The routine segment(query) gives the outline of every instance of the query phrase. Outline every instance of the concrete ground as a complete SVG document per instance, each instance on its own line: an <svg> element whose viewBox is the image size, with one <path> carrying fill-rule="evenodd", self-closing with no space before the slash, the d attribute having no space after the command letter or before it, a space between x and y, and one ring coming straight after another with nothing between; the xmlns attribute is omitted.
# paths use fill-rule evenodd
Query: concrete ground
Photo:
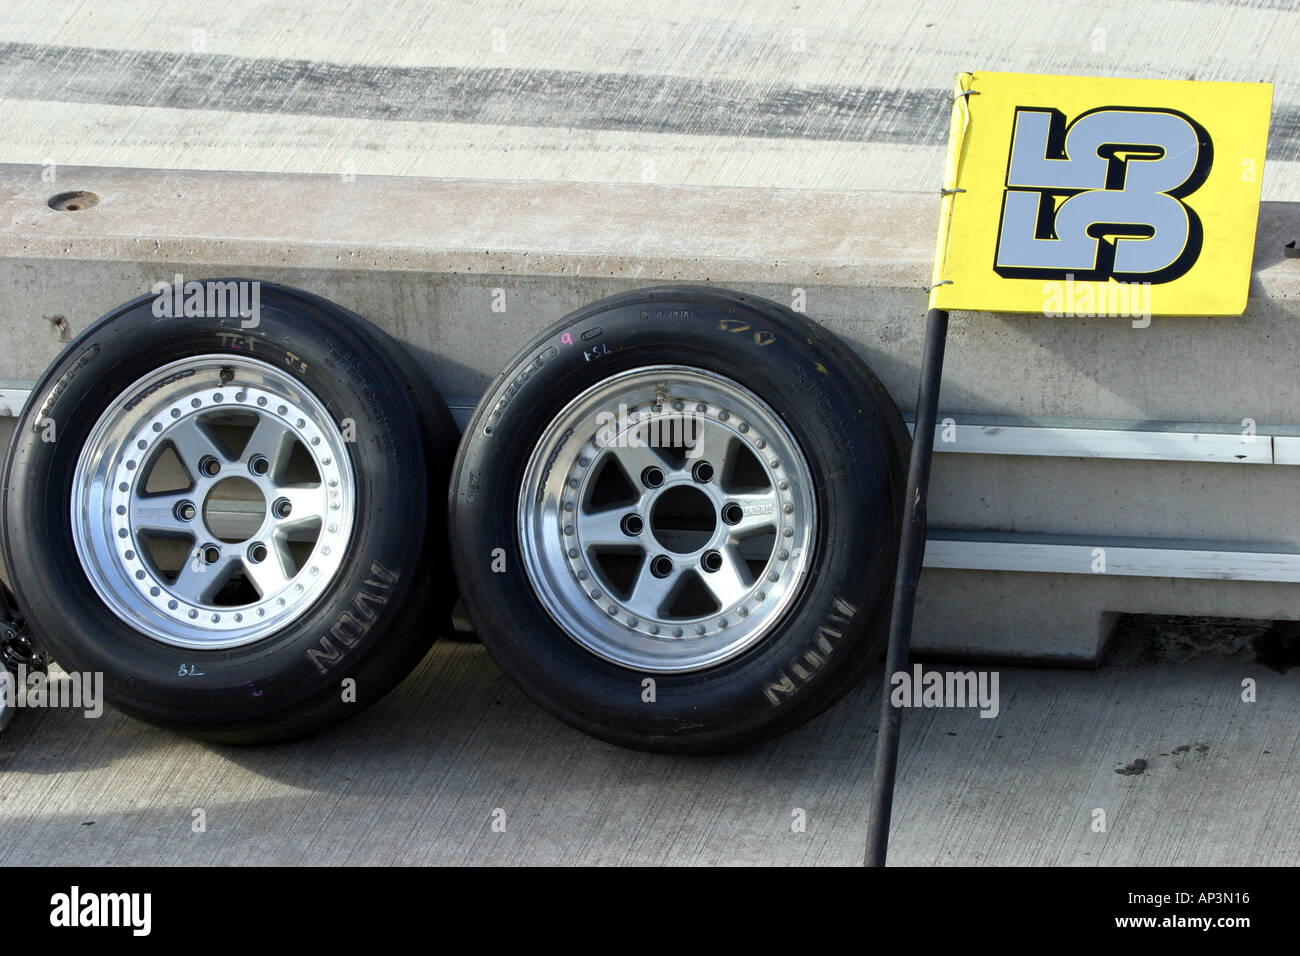
<svg viewBox="0 0 1300 956"><path fill-rule="evenodd" d="M0 864L210 864L519 864L856 865L862 860L881 682L873 677L832 710L794 733L736 754L688 759L628 752L586 737L540 711L505 678L479 644L440 642L413 675L385 700L342 726L296 743L255 749L200 744L110 712L95 721L66 710L22 711L0 740ZM1300 684L1216 638L1182 662L1143 662L1143 655L1093 671L999 667L1000 714L985 720L969 709L906 711L890 862L917 865L1300 865L1300 726ZM1241 701L1243 679L1256 681L1256 703ZM796 810L804 811L805 830L795 833ZM207 829L194 832L199 809Z"/></svg>

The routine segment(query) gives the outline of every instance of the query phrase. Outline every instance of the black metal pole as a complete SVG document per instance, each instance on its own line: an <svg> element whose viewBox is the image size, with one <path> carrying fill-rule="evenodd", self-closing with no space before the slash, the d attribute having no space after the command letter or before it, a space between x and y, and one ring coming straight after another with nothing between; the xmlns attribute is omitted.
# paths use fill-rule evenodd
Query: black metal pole
<svg viewBox="0 0 1300 956"><path fill-rule="evenodd" d="M940 308L928 311L915 418L915 429L908 472L902 534L896 572L877 747L872 791L871 816L865 859L866 866L884 866L886 862L901 722L901 710L891 705L891 676L906 667L909 654L916 589L924 553L926 529L926 503L949 314Z"/></svg>

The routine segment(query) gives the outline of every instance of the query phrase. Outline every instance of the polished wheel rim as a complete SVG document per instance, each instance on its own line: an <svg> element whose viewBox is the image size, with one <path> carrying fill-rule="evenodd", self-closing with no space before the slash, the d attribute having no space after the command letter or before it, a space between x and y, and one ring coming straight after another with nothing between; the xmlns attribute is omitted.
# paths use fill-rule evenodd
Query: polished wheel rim
<svg viewBox="0 0 1300 956"><path fill-rule="evenodd" d="M529 458L520 494L518 529L529 581L550 615L573 640L608 661L645 672L684 672L715 666L748 650L773 629L797 596L810 565L816 518L809 464L786 426L769 406L742 385L713 372L680 366L654 366L617 374L576 397L550 422Z"/></svg>
<svg viewBox="0 0 1300 956"><path fill-rule="evenodd" d="M161 642L182 647L214 649L246 645L286 627L305 613L336 577L354 527L355 481L343 434L318 398L296 380L265 362L227 355L202 355L168 364L143 377L121 393L98 419L80 456L74 476L71 499L72 530L77 554L95 591L122 621Z"/></svg>

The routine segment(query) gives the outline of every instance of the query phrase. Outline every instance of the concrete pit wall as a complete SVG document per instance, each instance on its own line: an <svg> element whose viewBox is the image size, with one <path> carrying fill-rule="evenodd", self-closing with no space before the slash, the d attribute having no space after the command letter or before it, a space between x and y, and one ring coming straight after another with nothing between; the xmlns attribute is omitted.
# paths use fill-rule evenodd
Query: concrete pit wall
<svg viewBox="0 0 1300 956"><path fill-rule="evenodd" d="M605 295L664 282L699 282L732 287L791 305L801 292L809 314L845 338L877 372L906 415L913 407L938 198L927 194L419 180L85 168L61 170L58 188L42 182L40 166L0 166L0 381L19 392L37 378L68 340L106 311L180 272L186 280L235 275L304 287L364 315L402 340L463 414L521 343L568 312ZM1284 255L1300 221L1295 205L1272 203L1262 207L1249 309L1243 318L1157 318L1145 329L1124 318L1063 319L971 313L952 316L940 416L983 428L979 454L939 441L931 506L932 552L947 532L974 532L998 546L962 560L974 567L927 567L921 581L915 639L919 651L1090 663L1097 658L1117 611L1300 619L1300 469L1280 464L1282 440L1300 439L1300 262ZM1140 546L1222 554L1202 576L1095 573L1087 563L1069 570L994 570L1036 563L1008 549L1025 540L1129 548ZM1096 428L1235 435L1253 418L1263 453L1249 462L1197 460L1197 437L1185 440L1191 461L1096 457ZM995 436L1006 425L1065 428L1078 437L1079 455L1004 453ZM71 188L94 192L100 202L79 212L54 211L46 200ZM1282 556L1261 564L1232 557L1254 551Z"/></svg>

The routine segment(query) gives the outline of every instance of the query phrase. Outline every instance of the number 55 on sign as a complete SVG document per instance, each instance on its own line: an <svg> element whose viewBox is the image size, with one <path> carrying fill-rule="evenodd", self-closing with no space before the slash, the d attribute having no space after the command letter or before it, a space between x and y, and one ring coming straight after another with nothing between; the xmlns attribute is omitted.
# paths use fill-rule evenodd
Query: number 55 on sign
<svg viewBox="0 0 1300 956"><path fill-rule="evenodd" d="M1249 284L1272 97L1270 84L1118 79L979 72L959 77L946 176L943 214L930 303L931 308L1024 312L1044 312L1045 293L1066 284L1103 313L1124 285L1136 283L1149 290L1149 310L1156 315L1226 315L1244 312Z"/></svg>

